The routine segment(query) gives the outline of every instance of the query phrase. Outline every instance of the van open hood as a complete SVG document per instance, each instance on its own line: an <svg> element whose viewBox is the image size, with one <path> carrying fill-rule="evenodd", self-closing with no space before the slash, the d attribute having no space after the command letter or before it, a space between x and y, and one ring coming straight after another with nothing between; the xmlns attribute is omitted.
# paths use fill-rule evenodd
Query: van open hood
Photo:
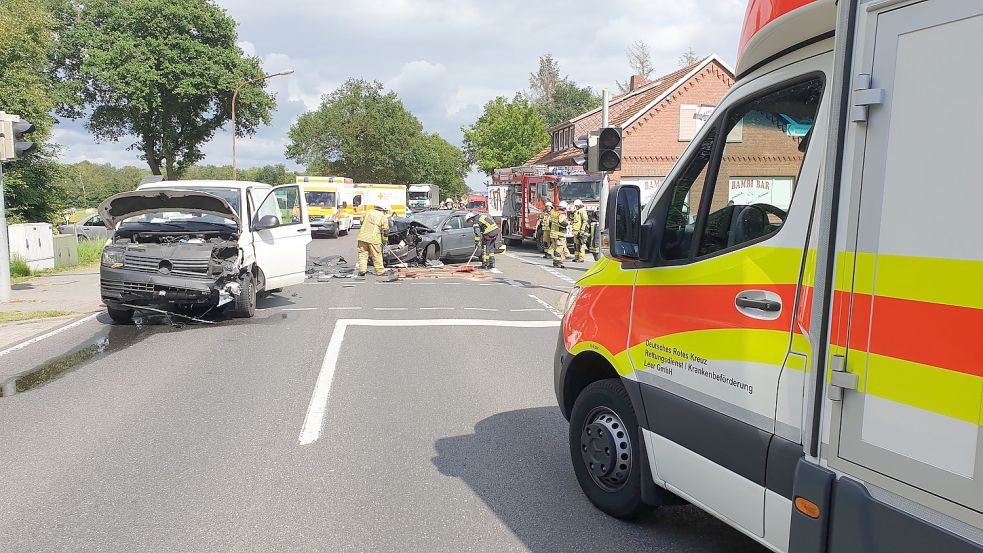
<svg viewBox="0 0 983 553"><path fill-rule="evenodd" d="M185 212L198 212L218 216L234 221L241 233L242 228L240 217L226 200L208 193L184 189L163 189L155 188L119 193L105 200L98 206L98 211L104 222L105 226L111 230L115 230L119 222L128 218L148 213L164 211Z"/></svg>

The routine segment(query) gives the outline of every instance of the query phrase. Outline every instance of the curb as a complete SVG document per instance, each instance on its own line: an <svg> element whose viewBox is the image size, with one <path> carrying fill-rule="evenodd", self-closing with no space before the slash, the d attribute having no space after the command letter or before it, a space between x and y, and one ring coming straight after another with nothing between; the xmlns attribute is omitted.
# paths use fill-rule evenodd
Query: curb
<svg viewBox="0 0 983 553"><path fill-rule="evenodd" d="M70 329L75 328L95 319L102 311L97 311L80 315L78 318L66 324L39 335L26 340L0 351L0 358L8 354L13 353L31 345ZM38 374L47 368L44 366L30 369L10 376L4 377L0 382L0 397L8 397L16 394L18 381Z"/></svg>

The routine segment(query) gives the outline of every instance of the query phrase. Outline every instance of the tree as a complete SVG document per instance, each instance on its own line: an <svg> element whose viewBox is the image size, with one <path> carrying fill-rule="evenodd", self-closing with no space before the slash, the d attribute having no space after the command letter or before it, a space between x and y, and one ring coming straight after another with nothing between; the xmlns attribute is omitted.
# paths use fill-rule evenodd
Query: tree
<svg viewBox="0 0 983 553"><path fill-rule="evenodd" d="M436 133L425 136L426 146L423 151L426 156L420 175L415 181L439 185L441 197L459 197L468 193L468 189L465 183L465 178L468 168L468 164L462 151L444 139Z"/></svg>
<svg viewBox="0 0 983 553"><path fill-rule="evenodd" d="M569 80L563 80L555 87L552 101L545 103L541 103L535 106L538 115L545 121L548 129L562 122L567 121L583 113L593 110L601 105L601 97L588 87L581 88Z"/></svg>
<svg viewBox="0 0 983 553"><path fill-rule="evenodd" d="M689 47L680 57L678 61L680 67L685 67L696 63L703 60L704 57L696 54L692 47Z"/></svg>
<svg viewBox="0 0 983 553"><path fill-rule="evenodd" d="M538 72L530 73L529 81L530 91L530 99L533 104L548 103L552 101L555 89L559 83L566 80L566 77L560 77L560 73L558 61L554 59L550 53L540 56Z"/></svg>
<svg viewBox="0 0 983 553"><path fill-rule="evenodd" d="M65 81L60 113L76 119L91 111L86 126L98 140L118 141L133 135L136 139L128 148L138 151L154 175L165 174L168 180L180 178L186 169L204 157L200 147L231 120L231 95L240 82L263 75L260 59L245 55L237 45L236 22L210 0L85 0L77 17L60 37L60 65ZM252 135L259 124L268 124L276 101L258 84L245 87L237 101L237 135Z"/></svg>
<svg viewBox="0 0 983 553"><path fill-rule="evenodd" d="M420 161L417 155L422 146L423 136L422 123L407 110L394 92L385 92L381 83L351 78L335 91L325 96L317 110L303 114L291 128L289 134L291 141L287 148L287 157L303 164L351 178L359 182L410 182L419 170Z"/></svg>
<svg viewBox="0 0 983 553"><path fill-rule="evenodd" d="M628 63L633 72L633 75L640 75L647 81L650 77L654 70L654 66L652 65L650 48L646 42L639 40L632 43L628 48L626 52ZM630 87L630 82L623 83L619 81L616 81L621 92L628 92Z"/></svg>
<svg viewBox="0 0 983 553"><path fill-rule="evenodd" d="M521 165L549 144L550 140L544 120L536 114L536 109L525 99L518 95L511 101L499 96L485 105L483 113L474 124L461 128L464 135L464 147L466 158L469 164L476 165L487 175L491 175L496 168L508 167Z"/></svg>
<svg viewBox="0 0 983 553"><path fill-rule="evenodd" d="M53 92L54 81L51 60L55 51L54 37L59 23L50 8L56 2L43 3L29 0L2 0L0 12L0 110L19 115L36 125L37 131L29 138L40 145L38 151L27 159L4 165L4 190L8 217L14 221L55 221L58 210L64 205L65 196L55 182L59 178L61 167L53 160L58 148L48 141L54 121L50 114L56 102Z"/></svg>

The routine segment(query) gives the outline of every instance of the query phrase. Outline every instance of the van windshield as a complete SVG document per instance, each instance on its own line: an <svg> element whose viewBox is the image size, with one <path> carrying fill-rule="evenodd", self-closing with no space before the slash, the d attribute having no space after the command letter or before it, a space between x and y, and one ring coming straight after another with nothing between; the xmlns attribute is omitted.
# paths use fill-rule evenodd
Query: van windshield
<svg viewBox="0 0 983 553"><path fill-rule="evenodd" d="M336 206L336 192L332 191L318 191L310 190L305 192L305 198L309 207L320 208L331 208Z"/></svg>
<svg viewBox="0 0 983 553"><path fill-rule="evenodd" d="M173 228L198 229L204 226L213 226L217 225L237 227L237 223L233 220L216 215L203 213L190 210L182 211L163 211L146 213L126 219L121 223L120 228L127 227L132 228L136 226L165 226ZM203 187L181 188L206 193L222 198L232 207L236 214L240 214L241 203L240 198L240 190L235 188Z"/></svg>

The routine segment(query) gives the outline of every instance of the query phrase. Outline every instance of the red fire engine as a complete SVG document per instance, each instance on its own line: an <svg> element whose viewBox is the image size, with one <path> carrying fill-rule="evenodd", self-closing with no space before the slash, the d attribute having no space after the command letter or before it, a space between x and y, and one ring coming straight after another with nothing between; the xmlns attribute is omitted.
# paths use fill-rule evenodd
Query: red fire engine
<svg viewBox="0 0 983 553"><path fill-rule="evenodd" d="M587 175L579 168L549 168L544 165L528 165L517 167L497 169L494 174L492 183L489 187L489 197L501 197L501 213L492 213L501 218L502 236L508 245L518 245L524 240L534 240L540 249L544 248L540 218L548 201L556 206L562 201L573 202L578 199L582 201L590 212L598 210L602 178L600 175Z"/></svg>

